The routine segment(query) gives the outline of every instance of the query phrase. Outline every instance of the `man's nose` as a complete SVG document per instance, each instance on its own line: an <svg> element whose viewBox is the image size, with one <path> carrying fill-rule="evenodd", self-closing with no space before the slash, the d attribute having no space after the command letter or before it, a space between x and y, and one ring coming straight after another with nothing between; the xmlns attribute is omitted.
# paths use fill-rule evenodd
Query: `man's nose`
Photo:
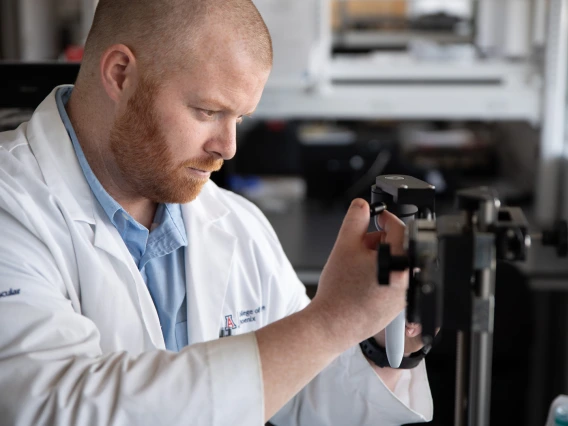
<svg viewBox="0 0 568 426"><path fill-rule="evenodd" d="M220 121L212 138L208 141L205 148L207 152L226 161L234 157L236 153L236 123L232 120L224 120Z"/></svg>

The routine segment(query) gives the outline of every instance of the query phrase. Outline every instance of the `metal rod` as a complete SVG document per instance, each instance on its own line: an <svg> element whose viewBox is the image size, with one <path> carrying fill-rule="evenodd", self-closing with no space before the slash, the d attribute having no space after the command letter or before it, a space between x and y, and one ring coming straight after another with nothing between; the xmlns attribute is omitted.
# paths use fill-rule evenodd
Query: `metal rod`
<svg viewBox="0 0 568 426"><path fill-rule="evenodd" d="M563 393L568 394L568 367L565 361L564 364L564 379L562 391ZM568 329L568 310L565 309L565 318L564 327L561 332L566 332ZM568 339L564 339L564 355L568 354ZM563 299L564 307L568 306L568 296L565 295L561 298Z"/></svg>
<svg viewBox="0 0 568 426"><path fill-rule="evenodd" d="M469 338L469 334L463 331L457 331L457 346L456 369L456 382L455 395L456 393L454 416L454 426L467 426L467 416L468 402L467 398L468 380L468 356L469 352L468 348Z"/></svg>
<svg viewBox="0 0 568 426"><path fill-rule="evenodd" d="M473 317L471 339L471 352L469 400L469 426L489 426L490 413L491 391L492 359L494 320L495 258L495 247L491 245L491 266L477 273L478 295L474 298Z"/></svg>
<svg viewBox="0 0 568 426"><path fill-rule="evenodd" d="M546 29L547 9L546 11L547 6L546 2L541 0L533 1L533 45L537 48L541 48L545 46L546 40Z"/></svg>
<svg viewBox="0 0 568 426"><path fill-rule="evenodd" d="M561 163L564 153L566 106L566 77L568 66L568 0L551 0L549 4L548 17L548 29L546 42L544 92L543 98L542 125L538 178L536 190L535 210L537 220L542 223L551 223L560 214L562 197L558 197L561 192Z"/></svg>

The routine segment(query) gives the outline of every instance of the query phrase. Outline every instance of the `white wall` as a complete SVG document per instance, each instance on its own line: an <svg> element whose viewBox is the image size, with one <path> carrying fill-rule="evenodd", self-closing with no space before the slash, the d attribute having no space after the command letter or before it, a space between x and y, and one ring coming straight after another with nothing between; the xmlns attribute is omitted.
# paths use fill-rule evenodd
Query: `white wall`
<svg viewBox="0 0 568 426"><path fill-rule="evenodd" d="M20 53L20 59L24 61L42 61L56 58L59 52L57 50L57 37L58 33L57 20L57 15L54 0L20 0L18 3L18 29Z"/></svg>
<svg viewBox="0 0 568 426"><path fill-rule="evenodd" d="M466 18L471 17L473 12L473 0L408 0L408 6L409 14L412 16L441 12L445 12L449 14L455 15Z"/></svg>

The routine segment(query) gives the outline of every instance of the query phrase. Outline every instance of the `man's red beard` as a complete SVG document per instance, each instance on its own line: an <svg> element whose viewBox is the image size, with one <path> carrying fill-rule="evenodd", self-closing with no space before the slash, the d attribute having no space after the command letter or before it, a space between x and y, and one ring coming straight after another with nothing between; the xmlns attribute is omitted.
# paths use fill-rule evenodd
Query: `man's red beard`
<svg viewBox="0 0 568 426"><path fill-rule="evenodd" d="M110 134L110 148L123 179L128 184L128 191L157 203L186 203L195 199L209 178L195 176L187 168L192 168L205 171L218 171L223 164L223 160L212 157L206 157L188 160L176 163L169 149L166 138L160 131L159 123L153 108L153 103L157 87L145 79L141 79L135 93L128 102L126 112L116 119Z"/></svg>

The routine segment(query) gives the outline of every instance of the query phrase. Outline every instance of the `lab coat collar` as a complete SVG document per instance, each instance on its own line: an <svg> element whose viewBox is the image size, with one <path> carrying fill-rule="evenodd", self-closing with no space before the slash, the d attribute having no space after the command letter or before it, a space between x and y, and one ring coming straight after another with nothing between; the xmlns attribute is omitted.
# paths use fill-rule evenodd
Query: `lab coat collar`
<svg viewBox="0 0 568 426"><path fill-rule="evenodd" d="M72 220L85 222L95 227L94 245L120 260L127 263L119 246L120 241L110 237L104 217L104 211L97 212L97 202L85 177L78 160L70 138L58 110L56 100L56 93L59 88L69 86L59 86L54 89L35 111L29 123L27 130L27 137L31 148L37 160L47 185L56 196L61 199L62 203L68 211Z"/></svg>
<svg viewBox="0 0 568 426"><path fill-rule="evenodd" d="M53 193L57 195L66 207L72 219L76 221L83 221L93 225L95 221L93 195L80 167L69 136L59 114L56 103L55 94L60 87L56 87L51 93L40 105L34 113L27 127L27 139L41 170L46 183Z"/></svg>
<svg viewBox="0 0 568 426"><path fill-rule="evenodd" d="M192 216L197 216L199 221L204 224L208 224L219 221L229 214L232 211L216 197L218 190L215 183L208 181L204 186L201 192L195 200L182 206L182 211L191 212Z"/></svg>

